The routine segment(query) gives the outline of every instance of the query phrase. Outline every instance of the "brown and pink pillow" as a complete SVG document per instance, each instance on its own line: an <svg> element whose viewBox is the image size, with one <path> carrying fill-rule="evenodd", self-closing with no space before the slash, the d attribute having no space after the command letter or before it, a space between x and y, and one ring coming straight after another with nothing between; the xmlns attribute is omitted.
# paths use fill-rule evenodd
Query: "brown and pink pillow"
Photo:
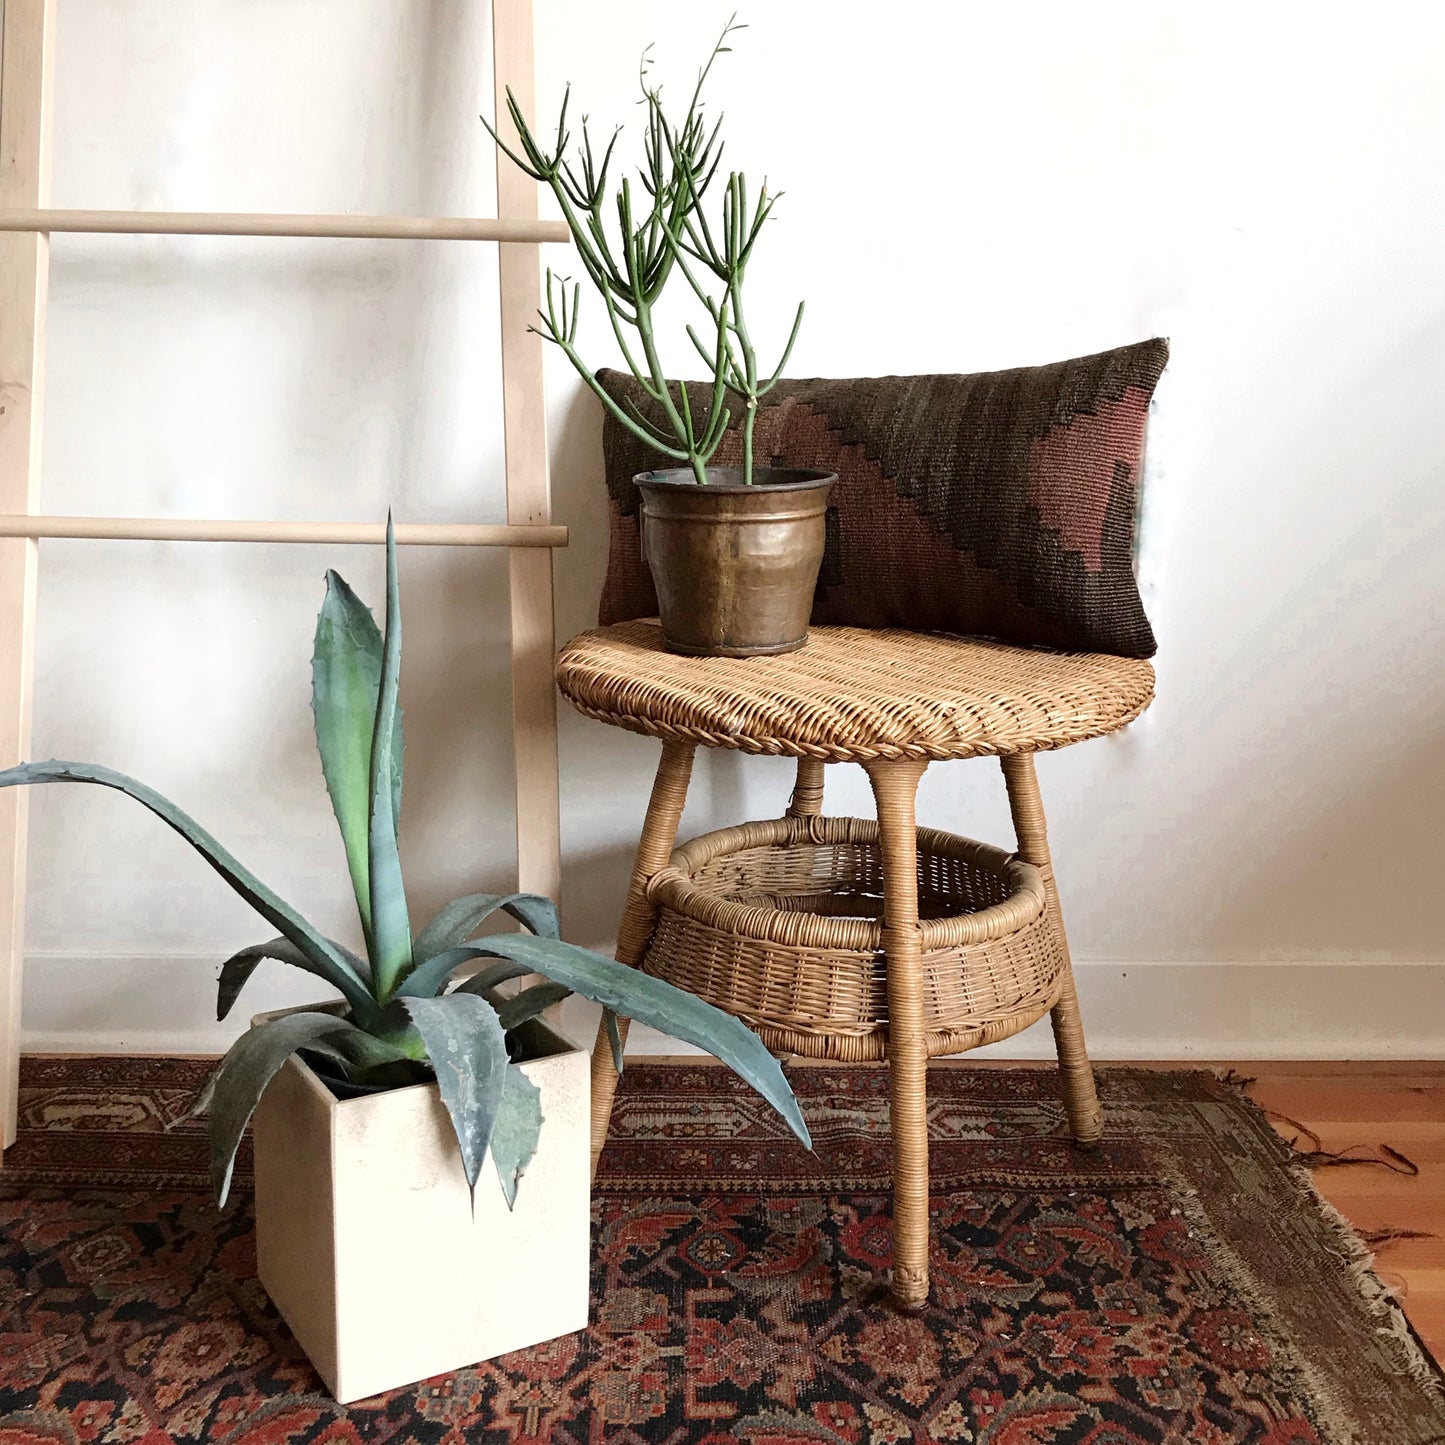
<svg viewBox="0 0 1445 1445"><path fill-rule="evenodd" d="M1149 657L1157 647L1133 574L1133 539L1148 406L1169 354L1166 340L1158 339L1051 365L976 374L784 381L768 395L755 423L755 456L775 466L827 468L839 474L829 511L828 545L815 597L812 622L990 636L1014 643ZM656 595L639 547L637 473L671 463L609 416L603 433L611 531L609 564L599 613L602 624L657 614ZM648 413L652 404L630 374L606 370L598 378L611 395ZM727 434L714 463L740 463L739 433Z"/></svg>

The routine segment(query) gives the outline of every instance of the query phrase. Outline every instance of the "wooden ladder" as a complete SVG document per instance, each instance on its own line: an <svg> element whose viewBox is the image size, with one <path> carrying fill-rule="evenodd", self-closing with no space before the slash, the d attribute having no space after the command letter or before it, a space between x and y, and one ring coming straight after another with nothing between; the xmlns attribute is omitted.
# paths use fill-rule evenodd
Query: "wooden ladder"
<svg viewBox="0 0 1445 1445"><path fill-rule="evenodd" d="M554 632L551 548L567 545L566 529L552 525L545 425L542 341L528 329L540 305L540 244L568 240L565 224L538 220L537 186L516 167L498 164L497 219L49 210L55 0L0 0L0 421L0 711L0 769L27 759L30 752L39 538L49 537L268 543L380 543L385 531L380 524L56 516L39 514L43 371L50 232L463 240L498 242L507 520L505 525L398 524L399 545L507 546L509 563L518 888L557 896L560 850L555 696L552 679ZM21 982L25 925L28 788L0 789L0 1148L13 1143L17 1120ZM527 114L534 109L532 0L492 0L495 112L500 127L508 85Z"/></svg>

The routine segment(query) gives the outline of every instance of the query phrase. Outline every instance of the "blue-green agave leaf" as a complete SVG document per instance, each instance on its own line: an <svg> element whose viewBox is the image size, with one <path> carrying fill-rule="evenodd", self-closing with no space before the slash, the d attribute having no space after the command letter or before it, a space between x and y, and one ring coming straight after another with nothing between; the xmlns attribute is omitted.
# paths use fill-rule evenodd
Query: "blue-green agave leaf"
<svg viewBox="0 0 1445 1445"><path fill-rule="evenodd" d="M565 985L548 981L531 986L501 1001L497 1006L497 1011L505 1031L509 1031L536 1017L552 1006L569 996L572 990Z"/></svg>
<svg viewBox="0 0 1445 1445"><path fill-rule="evenodd" d="M491 1153L509 1210L514 1207L519 1179L536 1153L543 1119L540 1089L514 1064L508 1068L501 1105L491 1139Z"/></svg>
<svg viewBox="0 0 1445 1445"><path fill-rule="evenodd" d="M313 1012L288 1014L255 1026L237 1040L228 1051L195 1104L194 1112L208 1112L212 1179L218 1204L224 1206L229 1193L236 1153L247 1125L268 1083L290 1056L303 1047L345 1063L344 1055L325 1039L338 1032L341 1022L335 1015Z"/></svg>
<svg viewBox="0 0 1445 1445"><path fill-rule="evenodd" d="M625 1063L623 1042L620 1033L618 1015L612 1008L603 1008L603 1021L612 1054L615 1070L619 1075L623 1073Z"/></svg>
<svg viewBox="0 0 1445 1445"><path fill-rule="evenodd" d="M412 1055L402 1048L343 1021L335 1031L323 1036L323 1041L341 1054L347 1063L357 1070L366 1070L411 1059Z"/></svg>
<svg viewBox="0 0 1445 1445"><path fill-rule="evenodd" d="M413 1021L398 999L394 999L383 1008L377 1021L368 1027L368 1032L385 1043L395 1046L413 1060L422 1061L426 1060L426 1050L424 1042Z"/></svg>
<svg viewBox="0 0 1445 1445"><path fill-rule="evenodd" d="M467 1182L473 1194L490 1143L501 1102L508 1069L505 1035L496 1011L484 999L470 994L454 994L438 998L408 998L397 1000L409 1015L422 1037L458 1141Z"/></svg>
<svg viewBox="0 0 1445 1445"><path fill-rule="evenodd" d="M779 1065L751 1030L734 1018L688 992L607 957L564 942L505 933L487 938L474 945L482 952L509 959L615 1011L705 1049L735 1071L775 1108L802 1142L811 1148L811 1139L796 1100Z"/></svg>
<svg viewBox="0 0 1445 1445"><path fill-rule="evenodd" d="M368 852L372 934L372 966L378 998L387 1000L412 964L412 940L397 842L395 737L402 637L394 528L389 514L387 526L386 627L370 761Z"/></svg>
<svg viewBox="0 0 1445 1445"><path fill-rule="evenodd" d="M115 789L135 799L183 837L252 909L273 925L311 962L311 971L341 992L361 1023L376 1016L376 1006L364 978L329 941L229 853L209 833L168 799L129 776L97 765L53 760L23 764L0 772L0 787L67 782L88 783Z"/></svg>
<svg viewBox="0 0 1445 1445"><path fill-rule="evenodd" d="M489 962L457 986L455 991L474 993L486 997L496 1006L501 1000L496 991L499 984L529 975L532 971L527 966L508 959L491 958ZM467 953L469 962L485 956L478 945L470 945L456 951Z"/></svg>
<svg viewBox="0 0 1445 1445"><path fill-rule="evenodd" d="M442 992L450 976L456 969L485 955L477 945L463 945L435 954L409 974L397 989L397 997L432 997ZM498 983L526 975L530 970L506 960L497 960L494 966L484 969L458 986L457 990L487 996Z"/></svg>
<svg viewBox="0 0 1445 1445"><path fill-rule="evenodd" d="M318 971L312 959L296 945L284 937L278 937L263 943L249 946L238 951L223 963L218 982L217 1020L225 1020L246 982L263 959L272 959L314 974ZM359 976L364 977L367 971L365 962L332 939L328 943L348 962Z"/></svg>
<svg viewBox="0 0 1445 1445"><path fill-rule="evenodd" d="M333 1021L333 1029L322 1036L318 1046L304 1045L299 1048L323 1052L336 1064L340 1073L349 1079L365 1068L415 1057L361 1030L349 1020L323 1010L295 1010L296 1015L304 1012L320 1016L324 1013ZM191 1106L190 1114L194 1116L209 1113L220 1071L219 1066L208 1077Z"/></svg>
<svg viewBox="0 0 1445 1445"><path fill-rule="evenodd" d="M371 930L369 851L371 753L382 671L383 638L370 610L335 571L326 572L326 593L317 619L312 664L312 705L317 746L327 787L341 834L363 928L370 948ZM393 820L399 820L403 738L399 714L392 736Z"/></svg>
<svg viewBox="0 0 1445 1445"><path fill-rule="evenodd" d="M557 938L560 934L556 904L544 896L528 893L514 893L509 895L473 894L459 898L444 906L416 938L413 948L414 962L418 967L435 955L471 940L484 921L499 910L505 911L536 935Z"/></svg>

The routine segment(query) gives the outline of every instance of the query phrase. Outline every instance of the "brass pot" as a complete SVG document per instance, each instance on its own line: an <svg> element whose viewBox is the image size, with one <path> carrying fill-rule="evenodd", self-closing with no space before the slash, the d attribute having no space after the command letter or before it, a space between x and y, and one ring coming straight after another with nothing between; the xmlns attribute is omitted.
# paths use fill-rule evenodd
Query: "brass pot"
<svg viewBox="0 0 1445 1445"><path fill-rule="evenodd" d="M634 479L642 495L641 541L655 584L667 650L687 655L742 657L795 651L804 644L826 537L826 506L836 474L798 469L754 468L754 483L744 485L740 468L707 468L707 485L699 485L689 467L641 473Z"/></svg>

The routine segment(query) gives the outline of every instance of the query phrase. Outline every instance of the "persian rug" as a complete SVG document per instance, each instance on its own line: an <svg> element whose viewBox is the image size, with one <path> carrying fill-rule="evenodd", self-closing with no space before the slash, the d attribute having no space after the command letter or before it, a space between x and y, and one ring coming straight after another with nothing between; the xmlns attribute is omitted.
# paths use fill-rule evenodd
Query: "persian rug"
<svg viewBox="0 0 1445 1445"><path fill-rule="evenodd" d="M27 1060L22 1078L22 1133L0 1177L0 1445L357 1442L718 1445L739 1439L770 1445L1246 1445L1428 1445L1445 1441L1441 1378L1376 1278L1358 1241L1320 1199L1258 1110L1208 1074L1101 1070L1108 1133L1101 1147L1082 1152L1065 1139L1051 1070L932 1069L934 1292L921 1317L894 1314L878 1289L890 1252L886 1075L876 1067L797 1066L791 1073L818 1146L812 1156L792 1143L767 1107L723 1069L694 1063L632 1064L625 1073L595 1198L592 1326L584 1332L344 1408L331 1401L256 1282L247 1197L222 1215L207 1197L203 1126L184 1114L209 1065L201 1060L117 1058ZM402 1248L385 1265L406 1268Z"/></svg>

